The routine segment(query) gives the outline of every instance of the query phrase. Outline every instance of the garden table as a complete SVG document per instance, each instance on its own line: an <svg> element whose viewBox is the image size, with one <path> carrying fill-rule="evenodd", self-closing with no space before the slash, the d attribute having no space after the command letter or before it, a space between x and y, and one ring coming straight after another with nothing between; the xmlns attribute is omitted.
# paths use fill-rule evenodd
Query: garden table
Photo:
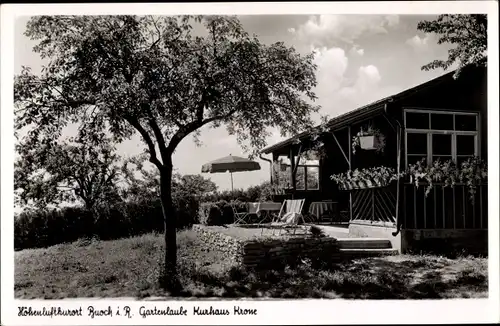
<svg viewBox="0 0 500 326"><path fill-rule="evenodd" d="M282 204L277 202L252 202L254 203L249 203L249 214L254 214L262 218L260 222L258 223L262 223L265 220L269 218L271 216L272 212L279 212L281 208Z"/></svg>
<svg viewBox="0 0 500 326"><path fill-rule="evenodd" d="M320 202L312 202L309 207L309 214L314 217L317 221L319 221L321 217L327 213L332 215L331 221L333 221L333 216L336 216L337 202L333 201L322 201Z"/></svg>

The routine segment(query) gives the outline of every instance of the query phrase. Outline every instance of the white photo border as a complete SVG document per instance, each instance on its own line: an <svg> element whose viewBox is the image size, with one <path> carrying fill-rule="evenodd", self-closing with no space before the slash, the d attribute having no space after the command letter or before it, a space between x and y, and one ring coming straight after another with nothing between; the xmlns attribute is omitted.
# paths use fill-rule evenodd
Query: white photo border
<svg viewBox="0 0 500 326"><path fill-rule="evenodd" d="M498 166L499 123L498 44L498 3L494 1L421 1L377 2L366 2L220 3L181 3L171 4L149 3L67 4L37 4L1 5L1 217L1 323L7 325L61 325L72 324L76 325L157 324L200 324L213 325L246 324L330 324L479 323L499 322L499 251L499 211ZM150 301L94 299L60 300L14 300L14 265L13 228L14 203L13 188L14 137L13 128L14 24L16 16L67 14L236 14L244 15L282 14L320 14L429 14L488 13L488 130L489 186L489 246L488 271L489 299L445 300L305 300L189 301L154 302ZM113 309L127 305L137 312L141 306L169 306L173 308L182 306L188 309L188 317L154 317L142 318L138 316L129 319L104 317L91 319L84 313L84 317L17 317L18 307L25 305L40 308L46 306L58 306L69 309L89 306L104 309L109 306ZM258 316L193 316L191 312L194 306L233 310L235 305L250 309L258 309Z"/></svg>

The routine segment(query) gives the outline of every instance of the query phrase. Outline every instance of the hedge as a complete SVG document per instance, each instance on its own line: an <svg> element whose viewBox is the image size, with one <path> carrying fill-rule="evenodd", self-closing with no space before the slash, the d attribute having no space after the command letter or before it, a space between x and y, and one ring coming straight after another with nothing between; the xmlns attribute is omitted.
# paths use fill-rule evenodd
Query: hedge
<svg viewBox="0 0 500 326"><path fill-rule="evenodd" d="M202 202L215 202L224 201L228 202L232 201L247 202L251 202L272 200L273 195L273 188L269 182L263 182L261 185L252 186L245 190L239 189L219 191L204 196Z"/></svg>
<svg viewBox="0 0 500 326"><path fill-rule="evenodd" d="M234 214L233 209L231 205L235 205L234 206L238 212L242 212L247 210L246 203L239 201L228 201L222 200L215 202L209 202L201 203L198 215L199 215L199 222L204 225L219 225L230 224L234 222Z"/></svg>
<svg viewBox="0 0 500 326"><path fill-rule="evenodd" d="M62 243L75 241L81 238L95 237L104 240L109 240L139 235L152 232L163 232L164 222L161 204L159 200L145 200L140 202L123 202L110 206L99 207L94 214L81 207L67 207L56 210L43 210L24 212L15 218L14 225L14 242L15 250L46 247ZM187 228L198 221L198 201L192 197L174 200L177 211L177 229Z"/></svg>
<svg viewBox="0 0 500 326"><path fill-rule="evenodd" d="M164 227L162 208L159 199L136 202L122 202L97 208L93 214L81 207L69 207L56 210L44 210L24 212L15 218L14 227L14 240L15 250L52 246L60 243L76 241L80 238L91 237L107 240L133 236L151 232L163 232ZM235 205L238 211L246 211L245 202L251 202L270 199L269 182L261 185L251 187L245 191L241 190L217 192L200 200L194 196L186 196L178 195L173 198L177 213L177 229L187 228L196 223L201 223L207 225L221 225L234 223L234 216L231 203Z"/></svg>

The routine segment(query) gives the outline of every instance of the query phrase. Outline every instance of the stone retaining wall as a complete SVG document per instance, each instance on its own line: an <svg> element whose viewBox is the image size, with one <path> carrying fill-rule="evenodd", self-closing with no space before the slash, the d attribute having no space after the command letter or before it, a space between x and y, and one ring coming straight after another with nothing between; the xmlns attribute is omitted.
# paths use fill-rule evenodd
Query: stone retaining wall
<svg viewBox="0 0 500 326"><path fill-rule="evenodd" d="M226 259L230 259L241 265L248 267L263 267L272 265L287 264L295 262L299 258L316 258L334 260L339 260L340 256L336 239L327 236L321 237L314 237L306 235L287 237L282 237L282 239L264 238L260 238L249 240L241 240L206 227L202 225L194 225L193 228L199 235L209 250L218 250Z"/></svg>
<svg viewBox="0 0 500 326"><path fill-rule="evenodd" d="M196 231L200 238L201 238L207 249L219 251L222 256L226 259L241 262L241 256L243 243L242 241L228 235L213 230L209 227L205 227L204 225L197 224L193 226L193 230Z"/></svg>

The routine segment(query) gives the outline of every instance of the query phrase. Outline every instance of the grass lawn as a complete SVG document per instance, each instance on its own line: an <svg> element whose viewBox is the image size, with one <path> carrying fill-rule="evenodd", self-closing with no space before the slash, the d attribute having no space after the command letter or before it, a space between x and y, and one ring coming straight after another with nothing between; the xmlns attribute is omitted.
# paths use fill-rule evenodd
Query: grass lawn
<svg viewBox="0 0 500 326"><path fill-rule="evenodd" d="M452 298L487 297L487 259L468 257L450 259L434 256L407 255L360 259L335 265L327 264L318 265L305 262L295 267L271 271L251 272L237 268L230 262L221 260L217 252L204 251L194 231L178 232L179 270L184 287L183 296L210 297L263 297L286 298L344 298L357 299ZM79 241L69 244L63 244L44 249L32 249L15 252L15 297L22 299L32 299L36 298L55 299L70 297L130 297L145 298L151 296L169 296L157 286L163 251L163 240L161 235L148 234L144 236L110 241Z"/></svg>

